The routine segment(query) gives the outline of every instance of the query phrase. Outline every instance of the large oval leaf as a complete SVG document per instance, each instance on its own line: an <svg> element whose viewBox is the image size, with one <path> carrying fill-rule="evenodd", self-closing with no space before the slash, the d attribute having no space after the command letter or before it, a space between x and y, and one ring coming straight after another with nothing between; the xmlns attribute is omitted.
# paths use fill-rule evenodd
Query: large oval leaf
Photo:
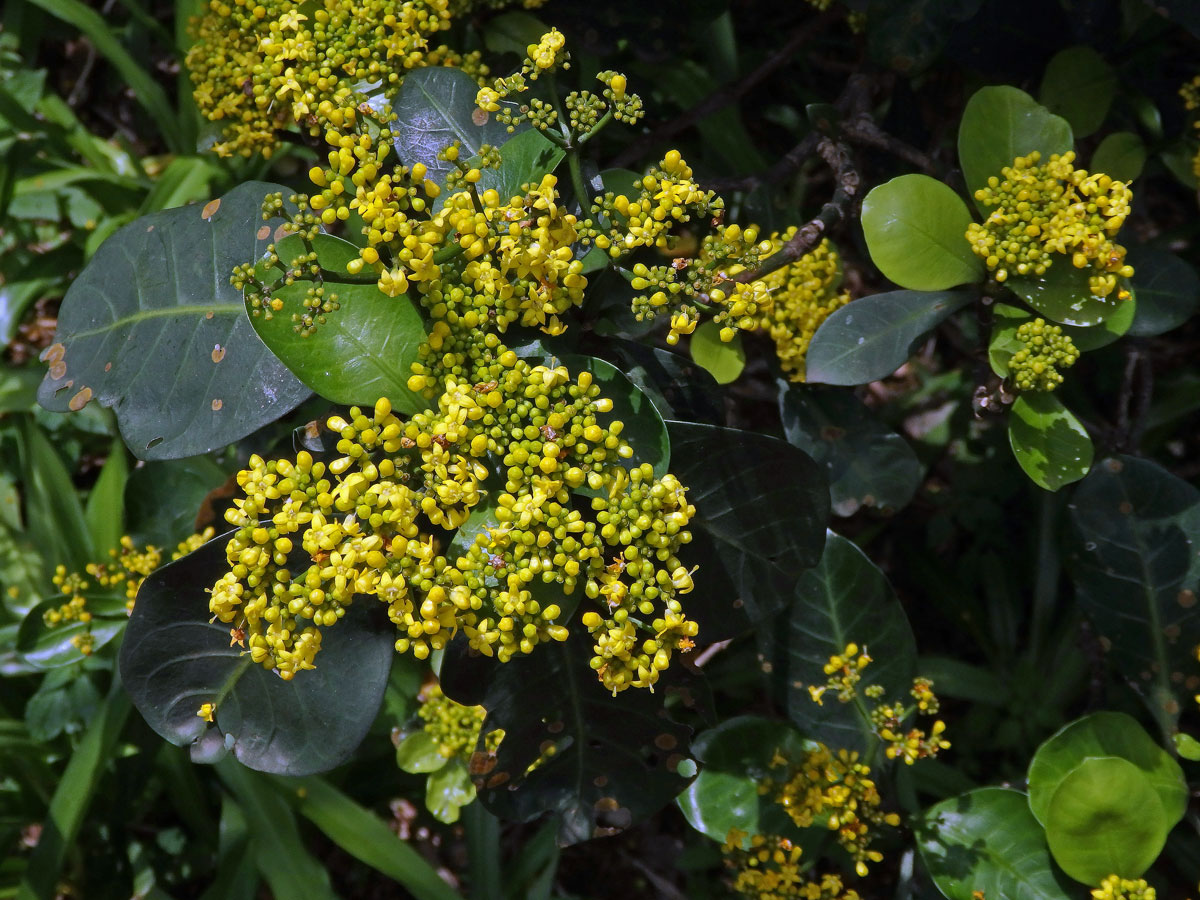
<svg viewBox="0 0 1200 900"><path fill-rule="evenodd" d="M1132 280L1138 302L1136 314L1128 333L1138 336L1152 336L1165 333L1181 325L1200 308L1200 277L1188 262L1168 251L1149 248L1134 248L1127 257L1135 272Z"/></svg>
<svg viewBox="0 0 1200 900"><path fill-rule="evenodd" d="M981 88L971 97L964 111L958 135L958 153L968 191L972 193L986 185L989 177L1001 177L1002 167L1011 166L1017 157L1027 155L1035 150L1040 151L1044 160L1054 153L1062 154L1072 149L1074 140L1069 123L1037 103L1026 93L1014 87L1002 85ZM989 212L976 201L985 216Z"/></svg>
<svg viewBox="0 0 1200 900"><path fill-rule="evenodd" d="M915 291L897 291L863 297L834 311L819 327L808 347L806 380L844 386L868 383L890 375L910 357L916 341L976 296L973 290L935 292Z"/></svg>
<svg viewBox="0 0 1200 900"><path fill-rule="evenodd" d="M1029 393L1020 395L1012 406L1008 426L1010 445L1020 466L1034 483L1046 490L1055 491L1084 477L1090 470L1094 454L1093 444L1086 430L1074 415L1051 393Z"/></svg>
<svg viewBox="0 0 1200 900"><path fill-rule="evenodd" d="M1084 760L1093 757L1119 757L1135 765L1147 779L1157 794L1166 817L1172 825L1182 818L1188 802L1187 784L1179 764L1149 736L1137 721L1127 714L1118 712L1099 712L1080 719L1064 727L1039 747L1030 765L1028 775L1030 809L1039 821L1045 826L1052 797L1066 776Z"/></svg>
<svg viewBox="0 0 1200 900"><path fill-rule="evenodd" d="M1051 112L1061 116L1069 123L1075 137L1082 138L1094 133L1103 123L1116 92L1117 73L1096 50L1088 46L1075 46L1061 50L1047 64L1039 96L1041 103Z"/></svg>
<svg viewBox="0 0 1200 900"><path fill-rule="evenodd" d="M983 281L985 271L983 261L973 253L965 235L972 216L962 198L946 185L924 174L901 175L872 189L862 203L862 227L872 260L885 277L902 287L922 291L939 291L966 283Z"/></svg>
<svg viewBox="0 0 1200 900"><path fill-rule="evenodd" d="M1078 269L1073 266L1069 257L1059 255L1044 275L1011 276L1005 285L1036 310L1053 321L1068 325L1085 326L1095 325L1116 316L1128 301L1118 299L1116 290L1105 298L1093 294L1088 283L1088 269Z"/></svg>
<svg viewBox="0 0 1200 900"><path fill-rule="evenodd" d="M875 659L863 672L864 684L881 684L888 699L908 696L916 670L916 646L910 624L901 605L885 576L854 543L830 531L820 564L800 577L793 600L774 627L760 631L760 645L779 684L785 687L788 716L805 735L830 745L864 752L878 744L872 724L858 703L842 703L828 694L820 705L812 700L808 686L824 684L828 678L823 669L832 655L842 653L849 642L873 650Z"/></svg>
<svg viewBox="0 0 1200 900"><path fill-rule="evenodd" d="M207 590L225 567L226 534L211 541L193 553L155 571L142 584L120 653L120 675L135 705L152 728L172 744L192 747L193 759L210 762L229 749L242 764L260 771L292 775L309 774L334 767L350 756L366 734L382 701L394 650L394 631L386 622L375 624L383 607L369 598L360 598L334 627L325 629L315 667L286 682L251 661L248 654L233 642L228 625L210 622ZM217 704L216 722L208 726L197 714L202 703Z"/></svg>
<svg viewBox="0 0 1200 900"><path fill-rule="evenodd" d="M92 399L115 409L122 435L134 454L143 459L177 458L203 453L243 437L298 405L310 393L254 334L239 293L228 281L235 265L258 259L272 240L278 220L263 223L260 206L265 194L288 188L263 182L247 182L210 204L181 207L141 218L109 237L68 291L59 314L55 343L45 354L51 366L39 392L39 402L49 410L77 410Z"/></svg>
<svg viewBox="0 0 1200 900"><path fill-rule="evenodd" d="M1151 865L1161 852L1170 828L1155 790L1138 767L1118 756L1086 759L1062 780L1050 801L1046 815L1046 838L1054 859L1069 876L1087 885L1096 886L1106 877L1113 874L1126 878L1137 878Z"/></svg>
<svg viewBox="0 0 1200 900"><path fill-rule="evenodd" d="M925 812L917 829L921 858L941 893L950 900L974 900L981 893L988 898L1021 898L1025 900L1066 900L1075 896L1075 890L1054 867L1042 830L1030 811L1024 793L1000 788L982 788L939 803Z"/></svg>
<svg viewBox="0 0 1200 900"><path fill-rule="evenodd" d="M1164 730L1172 732L1183 702L1190 703L1193 692L1182 683L1195 664L1192 650L1200 641L1200 606L1197 602L1200 567L1195 548L1200 545L1200 491L1149 461L1126 457L1103 460L1080 485L1069 507L1073 529L1065 557L1076 587L1078 600L1095 623L1113 665L1146 696L1149 707Z"/></svg>
<svg viewBox="0 0 1200 900"><path fill-rule="evenodd" d="M1129 182L1135 180L1141 173L1146 161L1148 153L1145 143L1140 136L1132 132L1123 131L1110 134L1098 145L1092 157L1090 169L1094 172L1107 174L1113 179Z"/></svg>

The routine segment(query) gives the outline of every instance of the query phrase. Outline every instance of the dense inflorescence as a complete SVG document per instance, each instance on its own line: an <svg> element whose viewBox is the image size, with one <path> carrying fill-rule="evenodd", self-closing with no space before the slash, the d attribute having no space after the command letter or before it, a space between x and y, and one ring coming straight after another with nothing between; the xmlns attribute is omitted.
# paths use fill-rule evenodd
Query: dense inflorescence
<svg viewBox="0 0 1200 900"><path fill-rule="evenodd" d="M1143 879L1126 879L1114 874L1107 877L1103 880L1100 886L1091 892L1092 900L1156 900L1156 890Z"/></svg>
<svg viewBox="0 0 1200 900"><path fill-rule="evenodd" d="M1017 328L1015 337L1023 345L1009 360L1010 375L1016 387L1023 391L1054 391L1063 380L1060 370L1071 367L1078 360L1079 352L1068 334L1064 334L1060 326L1048 324L1040 317L1023 323Z"/></svg>
<svg viewBox="0 0 1200 900"><path fill-rule="evenodd" d="M839 875L829 873L811 878L801 870L802 849L789 840L775 835L748 835L736 829L731 829L723 848L726 867L733 871L732 888L741 896L755 900L859 900L858 892L845 888Z"/></svg>
<svg viewBox="0 0 1200 900"><path fill-rule="evenodd" d="M458 758L467 763L475 751L486 715L485 709L481 706L464 706L446 697L435 681L425 686L419 696L421 703L417 713L423 723L422 728L436 743L440 755L446 759ZM486 750L491 753L495 752L503 738L503 730L494 730L487 735L485 742Z"/></svg>
<svg viewBox="0 0 1200 900"><path fill-rule="evenodd" d="M1074 152L1051 156L1045 164L1039 164L1041 156L1037 151L1003 168L1001 177L994 176L975 195L977 200L992 211L982 224L969 224L966 236L973 250L1001 282L1012 276L1043 276L1059 255L1066 256L1075 268L1087 271L1090 290L1095 296L1107 297L1115 292L1123 300L1129 293L1118 285L1117 278L1129 279L1134 271L1125 261L1126 249L1113 240L1129 213L1132 195L1128 185L1100 173L1093 174L1073 167Z"/></svg>

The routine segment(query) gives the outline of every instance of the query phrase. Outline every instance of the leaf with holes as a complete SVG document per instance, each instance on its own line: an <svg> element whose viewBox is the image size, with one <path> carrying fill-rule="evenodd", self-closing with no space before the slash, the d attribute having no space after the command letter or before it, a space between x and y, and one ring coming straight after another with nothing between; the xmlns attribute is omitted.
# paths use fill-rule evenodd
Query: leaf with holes
<svg viewBox="0 0 1200 900"><path fill-rule="evenodd" d="M230 626L210 620L207 589L225 569L227 534L212 540L196 551L153 572L143 584L120 651L120 675L129 694L149 725L168 742L190 747L195 761L212 762L230 752L244 765L260 771L292 775L309 774L334 767L347 759L365 736L382 701L393 656L394 631L387 623L381 604L362 596L335 626L325 629L315 668L287 681L252 663L248 654L232 642ZM196 714L202 703L216 703L216 723L208 724Z"/></svg>
<svg viewBox="0 0 1200 900"><path fill-rule="evenodd" d="M208 204L178 208L140 218L108 238L68 291L59 314L55 342L43 356L51 366L39 392L39 403L54 411L78 410L92 399L115 409L121 433L133 453L141 459L177 458L199 454L229 444L293 409L310 393L254 334L239 292L228 282L233 266L260 258L280 221L262 222L260 206L266 193L289 190L273 183L247 182Z"/></svg>

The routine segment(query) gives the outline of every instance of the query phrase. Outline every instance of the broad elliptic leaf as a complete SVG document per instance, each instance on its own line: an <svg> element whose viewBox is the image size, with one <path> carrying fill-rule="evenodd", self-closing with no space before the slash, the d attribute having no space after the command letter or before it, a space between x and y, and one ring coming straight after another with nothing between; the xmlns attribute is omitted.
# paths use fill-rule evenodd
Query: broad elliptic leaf
<svg viewBox="0 0 1200 900"><path fill-rule="evenodd" d="M1116 92L1117 73L1096 50L1088 46L1067 47L1057 53L1047 65L1039 95L1040 101L1049 111L1066 119L1076 138L1084 138L1096 131L1103 123Z"/></svg>
<svg viewBox="0 0 1200 900"><path fill-rule="evenodd" d="M408 389L407 382L420 346L426 339L422 318L407 295L388 297L373 284L340 284L324 282L325 298L336 298L341 307L326 316L326 322L306 337L296 331L288 315L276 315L269 320L256 309L250 320L263 341L299 379L323 398L339 404L373 405L377 399L386 395L399 413L411 414L425 410L429 404L424 398ZM312 282L299 281L271 292L273 297L284 299L286 309L299 309Z"/></svg>
<svg viewBox="0 0 1200 900"><path fill-rule="evenodd" d="M1046 839L1055 861L1071 877L1089 886L1096 886L1107 876L1115 874L1123 878L1137 878L1155 861L1162 849L1171 826L1152 785L1139 768L1127 760L1119 757L1088 758L1063 778L1050 800L1046 814Z"/></svg>
<svg viewBox="0 0 1200 900"><path fill-rule="evenodd" d="M851 391L818 385L791 385L780 393L780 407L785 437L826 468L832 508L835 515L850 516L865 506L891 513L907 505L922 480L923 468L908 442L878 419Z"/></svg>
<svg viewBox="0 0 1200 900"><path fill-rule="evenodd" d="M1088 283L1090 269L1076 269L1068 256L1056 256L1054 262L1042 276L1030 275L1023 276L1013 275L1005 282L1006 286L1037 311L1050 320L1067 325L1088 326L1098 324L1117 315L1126 301L1119 299L1117 289L1105 297L1093 295ZM1124 284L1118 278L1119 289Z"/></svg>
<svg viewBox="0 0 1200 900"><path fill-rule="evenodd" d="M1055 491L1084 477L1090 469L1094 453L1093 443L1086 430L1074 415L1051 393L1030 392L1019 396L1012 406L1008 426L1010 445L1020 466L1034 483L1047 491Z"/></svg>
<svg viewBox="0 0 1200 900"><path fill-rule="evenodd" d="M90 632L93 650L97 650L111 641L125 628L128 618L125 595L88 593L86 607L92 618L88 624L76 620L49 627L43 619L44 613L58 608L69 601L69 597L59 595L47 599L34 606L22 621L16 637L16 648L25 662L40 669L49 669L80 662L83 657L74 639Z"/></svg>
<svg viewBox="0 0 1200 900"><path fill-rule="evenodd" d="M133 453L141 459L179 458L207 452L236 440L293 409L310 393L253 333L240 293L229 281L234 266L260 258L275 234L279 219L264 223L260 207L265 194L289 189L277 184L247 182L208 204L186 206L140 218L108 238L69 289L59 313L55 342L43 356L51 365L39 392L39 403L53 411L79 410L92 399L115 410L122 435Z"/></svg>
<svg viewBox="0 0 1200 900"><path fill-rule="evenodd" d="M1079 486L1069 507L1073 527L1064 557L1075 584L1078 601L1092 619L1114 667L1145 696L1150 709L1164 731L1172 732L1183 704L1195 693L1182 683L1195 666L1193 649L1200 641L1200 607L1197 603L1200 563L1195 550L1200 544L1200 491L1150 461L1121 456L1103 460Z"/></svg>
<svg viewBox="0 0 1200 900"><path fill-rule="evenodd" d="M1076 890L1055 868L1041 828L1031 813L1023 793L1007 789L990 787L973 791L941 802L926 811L916 829L921 859L937 887L948 900L975 900L981 891L985 897L1029 900L1068 900L1076 895Z"/></svg>
<svg viewBox="0 0 1200 900"><path fill-rule="evenodd" d="M945 319L977 297L973 290L931 292L902 290L863 297L834 311L820 326L810 342L806 359L806 380L843 386L863 384L889 376L909 358L916 342Z"/></svg>
<svg viewBox="0 0 1200 900"><path fill-rule="evenodd" d="M1192 265L1173 253L1153 248L1135 248L1128 253L1127 260L1135 268L1132 281L1138 303L1136 314L1128 333L1137 336L1153 336L1170 331L1187 321L1200 307L1200 279Z"/></svg>
<svg viewBox="0 0 1200 900"><path fill-rule="evenodd" d="M474 104L480 85L462 69L440 66L430 66L409 71L392 102L392 109L397 117L392 126L393 143L400 163L409 166L422 162L428 169L427 177L441 185L455 164L438 159L438 153L457 140L461 143L460 156L464 161L478 154L483 143L500 148L510 137L508 126L498 121L493 113L486 113ZM516 104L502 100L504 105L515 110ZM528 124L522 124L517 131L528 129Z"/></svg>
<svg viewBox="0 0 1200 900"><path fill-rule="evenodd" d="M1148 152L1145 144L1140 136L1131 132L1123 131L1110 134L1099 144L1092 156L1090 171L1109 175L1113 179L1128 182L1135 180L1141 173L1147 158Z"/></svg>
<svg viewBox="0 0 1200 900"><path fill-rule="evenodd" d="M1035 102L1032 97L1015 87L1001 85L981 88L971 97L964 111L958 135L958 153L969 194L987 185L988 177L1002 178L1002 168L1013 164L1016 158L1038 150L1044 162L1053 154L1063 154L1073 148L1073 136L1069 123ZM985 215L990 211L975 201L981 212Z"/></svg>
<svg viewBox="0 0 1200 900"><path fill-rule="evenodd" d="M948 186L926 175L910 174L900 176L872 189L862 203L862 227L872 260L885 277L902 287L922 291L937 291L983 280L985 272L983 261L973 253L965 235L972 216L962 198Z"/></svg>
<svg viewBox="0 0 1200 900"><path fill-rule="evenodd" d="M1068 724L1040 746L1032 759L1028 773L1030 808L1038 820L1045 826L1052 797L1064 779L1088 757L1119 757L1135 765L1147 779L1157 794L1167 819L1172 826L1182 818L1188 802L1187 782L1179 765L1164 749L1157 744L1135 719L1125 713L1104 711L1092 714Z"/></svg>
<svg viewBox="0 0 1200 900"><path fill-rule="evenodd" d="M229 625L210 621L207 590L225 569L226 533L196 551L153 572L141 586L120 653L120 671L125 687L149 725L165 739L179 746L191 746L194 760L213 761L229 751L243 764L259 771L293 775L309 774L335 767L351 755L367 732L382 701L393 656L394 633L385 618L381 627L376 621L382 608L373 598L360 597L334 627L323 629L322 644L313 670L300 672L290 682L251 662L249 654L233 641ZM217 705L216 722L210 725L196 714L202 703Z"/></svg>
<svg viewBox="0 0 1200 900"><path fill-rule="evenodd" d="M456 702L482 705L489 711L481 733L503 728L505 734L494 759L477 752L470 767L481 800L493 815L524 822L548 811L558 820L558 843L563 846L619 832L659 810L685 788L688 780L676 770L687 757L690 729L663 716L664 703L671 692L669 672L653 692L632 688L614 697L586 665L593 652L591 637L580 628L565 642L539 645L534 653L503 663L464 654L465 641L450 645L442 666L442 687Z"/></svg>
<svg viewBox="0 0 1200 900"><path fill-rule="evenodd" d="M1173 740L1176 750L1180 757L1192 761L1200 761L1200 741L1191 735L1180 732L1173 735Z"/></svg>
<svg viewBox="0 0 1200 900"><path fill-rule="evenodd" d="M828 677L822 670L833 654L841 654L849 643L856 643L864 652L872 651L873 660L862 673L864 684L881 684L888 699L908 697L916 671L916 644L906 614L885 576L854 543L830 531L820 564L800 576L792 602L773 627L760 631L760 646L779 684L785 686L788 716L805 735L829 745L864 752L877 741L871 723L857 703L842 703L828 692L819 704L813 700L808 687L824 685Z"/></svg>
<svg viewBox="0 0 1200 900"><path fill-rule="evenodd" d="M691 337L689 347L692 358L699 366L705 370L720 384L727 384L737 380L745 367L746 353L739 333L735 332L733 340L726 342L721 340L719 334L721 328L709 319L699 325Z"/></svg>

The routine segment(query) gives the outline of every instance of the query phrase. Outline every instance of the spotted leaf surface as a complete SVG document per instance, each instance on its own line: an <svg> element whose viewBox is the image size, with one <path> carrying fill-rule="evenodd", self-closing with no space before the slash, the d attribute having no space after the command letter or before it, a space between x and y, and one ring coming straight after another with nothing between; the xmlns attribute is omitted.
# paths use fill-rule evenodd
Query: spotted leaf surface
<svg viewBox="0 0 1200 900"><path fill-rule="evenodd" d="M310 392L264 345L250 325L240 293L228 282L233 266L259 258L275 237L279 221L263 222L259 207L265 195L283 186L251 181L206 204L182 207L139 218L106 241L70 288L60 310L55 342L42 357L50 366L37 398L44 407L56 411L77 410L94 400L115 410L123 437L133 453L143 459L179 458L203 453L238 439L296 407Z"/></svg>

